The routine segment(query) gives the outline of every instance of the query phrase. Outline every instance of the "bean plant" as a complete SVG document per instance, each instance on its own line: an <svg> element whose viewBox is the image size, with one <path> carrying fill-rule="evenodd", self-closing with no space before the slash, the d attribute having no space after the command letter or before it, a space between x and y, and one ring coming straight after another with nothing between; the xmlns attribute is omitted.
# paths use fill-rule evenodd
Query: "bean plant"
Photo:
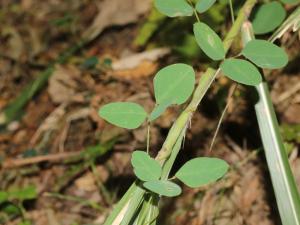
<svg viewBox="0 0 300 225"><path fill-rule="evenodd" d="M137 179L131 186L106 220L105 225L116 224L126 225L131 224L148 224L152 225L156 224L159 212L158 205L161 196L174 197L180 195L182 190L179 184L181 182L191 188L196 188L211 184L224 176L229 168L228 163L221 159L212 157L199 157L189 160L170 178L170 172L174 165L177 156L181 148L190 121L203 97L217 76L225 76L237 83L247 86L256 86L263 82L262 69L278 69L284 67L288 62L288 57L284 50L271 42L264 39L254 39L247 42L237 56L231 56L228 52L233 41L240 37L241 27L248 18L257 0L246 0L235 20L231 1L229 1L233 23L223 42L218 34L208 25L201 20L201 16L215 4L216 0L200 0L196 1L188 0L155 0L154 4L158 11L169 17L185 17L194 15L196 21L193 25L193 31L195 39L199 47L206 56L220 65L217 69L210 67L201 77L197 85L195 79L195 72L192 66L180 62L166 66L157 72L153 80L154 92L156 104L150 112L146 111L142 105L132 102L116 102L107 104L101 107L98 114L106 121L117 126L128 129L135 129L146 123L148 127L147 139L145 149L133 151L131 158L131 164ZM187 103L189 102L173 124L163 145L155 158L151 158L150 134L151 124L165 112L167 108ZM286 13L281 3L277 1L273 1L260 6L253 19L253 27L255 35L267 34L279 26L285 18Z"/></svg>

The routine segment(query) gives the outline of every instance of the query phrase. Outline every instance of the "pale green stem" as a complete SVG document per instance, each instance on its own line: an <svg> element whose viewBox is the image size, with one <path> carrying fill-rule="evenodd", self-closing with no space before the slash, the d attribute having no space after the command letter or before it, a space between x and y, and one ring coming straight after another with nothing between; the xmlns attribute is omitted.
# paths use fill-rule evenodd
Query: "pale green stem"
<svg viewBox="0 0 300 225"><path fill-rule="evenodd" d="M232 0L229 0L230 9L231 19L233 24L235 20L234 16L234 12L233 7Z"/></svg>
<svg viewBox="0 0 300 225"><path fill-rule="evenodd" d="M161 177L162 180L167 180L169 176L169 174L173 166L177 156L181 148L184 137L186 130L186 129L184 129L178 138L172 150L172 152L170 156L164 165ZM185 127L187 128L187 126Z"/></svg>
<svg viewBox="0 0 300 225"><path fill-rule="evenodd" d="M149 121L147 124L147 148L146 146L147 150L147 154L149 154L150 142L150 129L151 125Z"/></svg>

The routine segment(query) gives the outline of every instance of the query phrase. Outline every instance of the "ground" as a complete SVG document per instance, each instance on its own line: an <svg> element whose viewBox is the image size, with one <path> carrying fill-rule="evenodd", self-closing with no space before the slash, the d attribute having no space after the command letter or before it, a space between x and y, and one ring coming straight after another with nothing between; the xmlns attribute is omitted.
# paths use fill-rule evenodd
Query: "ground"
<svg viewBox="0 0 300 225"><path fill-rule="evenodd" d="M147 125L133 131L117 128L103 121L98 115L98 108L111 101L132 101L140 103L149 111L154 105L152 78L160 67L178 62L187 62L193 65L197 72L197 81L210 61L186 38L183 42L181 35L189 36L191 29L186 27L192 20L180 20L174 21L156 16L149 1L123 0L123 4L116 0L75 0L69 1L1 0L0 5L0 110L3 110L19 96L26 96L26 87L43 76L48 69L52 70L52 76L27 103L14 119L1 129L0 136L1 181L0 190L4 192L14 190L20 194L3 203L0 197L0 223L8 225L20 224L24 219L36 225L102 224L116 202L135 179L130 163L130 157L133 150L146 148ZM191 189L183 186L183 194L179 197L170 199L162 198L159 224L226 225L258 224L267 225L281 224L261 142L252 101L253 90L244 86L237 87L212 149L210 147L218 121L226 103L227 95L235 85L221 75L215 82L191 121L183 147L176 163L177 168L193 156L217 156L227 161L232 168L225 177L216 183L203 188ZM295 178L300 190L300 159L299 154L300 132L300 98L299 37L297 33L288 32L278 41L289 54L290 62L285 69L265 72ZM151 152L153 156L158 152L172 124L183 107L176 106L170 109L151 125ZM223 36L230 25L229 9L219 6L219 11L209 14L206 18ZM154 28L146 31L152 35L144 43L140 40L144 38L143 27L153 19ZM51 64L70 48L76 48L75 52L58 63ZM238 40L230 54L234 55L240 49ZM184 27L182 34L177 34L175 26ZM82 36L85 40L84 45L77 49Z"/></svg>

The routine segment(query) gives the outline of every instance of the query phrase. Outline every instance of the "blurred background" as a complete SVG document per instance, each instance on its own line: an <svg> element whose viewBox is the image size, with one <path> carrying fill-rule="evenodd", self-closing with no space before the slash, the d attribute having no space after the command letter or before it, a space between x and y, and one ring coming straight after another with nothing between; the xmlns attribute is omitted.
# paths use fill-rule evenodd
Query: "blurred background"
<svg viewBox="0 0 300 225"><path fill-rule="evenodd" d="M98 116L98 108L111 101L132 101L140 103L149 111L154 105L152 78L159 69L171 63L183 62L193 65L199 78L210 62L197 45L192 34L193 17L170 19L157 12L150 0L0 0L0 121L1 125L0 138L0 224L11 225L65 225L102 224L114 205L135 179L130 162L130 157L133 150L146 148L147 125L132 131L118 128L107 123ZM280 224L277 208L260 138L253 106L253 91L245 86L237 86L212 151L209 150L218 121L228 99L228 94L234 89L234 83L223 76L215 82L193 118L181 153L176 164L178 168L187 160L196 156L216 156L224 159L231 165L231 169L224 179L209 187L192 189L185 186L180 197L162 200L160 224L225 225L271 225ZM297 184L300 189L300 98L299 33L286 32L278 42L288 52L290 63L283 69L265 73L281 126L281 130ZM151 155L155 155L160 148L172 124L181 110L179 106L166 111L162 117L155 121L151 129ZM201 18L223 37L231 26L230 11L226 0L220 0ZM240 50L240 42L235 42L229 54L236 55ZM245 1L233 1L236 13ZM285 6L288 13L294 10L296 6Z"/></svg>

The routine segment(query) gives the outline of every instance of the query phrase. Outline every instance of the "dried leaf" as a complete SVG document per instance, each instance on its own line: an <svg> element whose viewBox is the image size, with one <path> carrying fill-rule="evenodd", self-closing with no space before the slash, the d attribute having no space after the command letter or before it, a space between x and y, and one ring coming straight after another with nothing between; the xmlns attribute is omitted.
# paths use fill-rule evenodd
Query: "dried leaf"
<svg viewBox="0 0 300 225"><path fill-rule="evenodd" d="M77 83L73 78L78 77L80 72L75 68L73 67L69 67L57 66L56 69L53 74L50 78L49 81L48 92L50 96L52 101L57 104L65 103L70 101L72 97L76 94Z"/></svg>
<svg viewBox="0 0 300 225"><path fill-rule="evenodd" d="M154 62L158 60L160 58L164 56L170 52L170 49L166 48L160 48L152 50L136 54L133 55L128 57L125 57L116 62L112 63L112 66L113 70L123 70L136 68L140 64L144 61L149 61Z"/></svg>
<svg viewBox="0 0 300 225"><path fill-rule="evenodd" d="M83 38L87 40L92 40L97 36L106 28L110 26L119 25L123 25L135 22L138 20L139 16L146 12L150 9L151 5L151 0L145 0L142 1L138 0L105 0L100 2L98 6L99 12L95 18L92 24L86 31L83 35Z"/></svg>

